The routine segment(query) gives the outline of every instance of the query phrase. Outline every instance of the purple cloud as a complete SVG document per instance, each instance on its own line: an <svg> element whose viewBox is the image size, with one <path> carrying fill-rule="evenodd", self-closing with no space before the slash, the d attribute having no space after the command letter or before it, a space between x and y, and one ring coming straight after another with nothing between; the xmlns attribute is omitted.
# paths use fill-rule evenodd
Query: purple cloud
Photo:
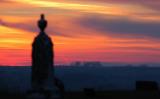
<svg viewBox="0 0 160 99"><path fill-rule="evenodd" d="M15 28L24 30L32 32L35 32L37 30L33 27L35 27L34 24L26 23L12 23L6 22L1 19L0 20L0 24L3 26Z"/></svg>
<svg viewBox="0 0 160 99"><path fill-rule="evenodd" d="M84 27L92 29L96 31L98 32L96 33L106 33L107 35L111 35L123 37L129 36L139 38L145 37L160 38L160 22L141 22L133 21L125 19L120 18L118 19L105 19L101 17L92 17L94 16L87 18L83 18L78 21L78 25L79 24Z"/></svg>
<svg viewBox="0 0 160 99"><path fill-rule="evenodd" d="M36 25L38 24L34 23L36 24L30 24L35 22L21 23L14 23L6 22L1 19L0 20L0 25L12 28L19 29L27 31L34 33L38 33L39 31L38 27ZM66 32L65 30L58 28L54 28L53 26L49 26L49 28L48 26L46 30L47 34L52 35L62 36L67 37L74 37L74 35L65 33ZM64 31L65 31L65 32L61 32Z"/></svg>

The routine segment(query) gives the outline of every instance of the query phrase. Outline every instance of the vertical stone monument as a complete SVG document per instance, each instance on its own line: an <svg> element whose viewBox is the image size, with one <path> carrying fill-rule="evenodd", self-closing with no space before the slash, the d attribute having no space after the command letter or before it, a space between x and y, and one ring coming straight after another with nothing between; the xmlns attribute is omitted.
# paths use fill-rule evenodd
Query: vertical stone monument
<svg viewBox="0 0 160 99"><path fill-rule="evenodd" d="M38 25L40 29L40 32L37 37L36 36L32 45L32 87L33 89L37 89L41 88L39 89L45 88L45 83L46 85L48 78L49 80L49 76L53 76L52 79L55 79L53 78L54 76L54 69L53 64L54 66L53 60L54 56L53 49L53 45L51 39L45 32L46 31L44 31L47 26L47 21L46 21L44 16L42 13L41 18L38 22Z"/></svg>
<svg viewBox="0 0 160 99"><path fill-rule="evenodd" d="M32 99L39 98L43 96L44 97L45 97L44 99L47 97L50 97L56 90L56 86L54 84L54 59L53 44L51 38L45 33L45 29L47 26L47 20L46 22L45 17L42 13L40 20L38 22L38 27L40 28L40 32L35 38L32 45L32 73L31 84L32 90L30 95Z"/></svg>

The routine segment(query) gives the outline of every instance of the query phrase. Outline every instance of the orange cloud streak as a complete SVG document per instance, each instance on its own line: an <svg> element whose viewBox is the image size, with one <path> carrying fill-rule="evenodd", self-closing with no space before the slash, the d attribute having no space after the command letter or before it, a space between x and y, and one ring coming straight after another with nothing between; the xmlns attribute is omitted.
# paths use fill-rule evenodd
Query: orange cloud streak
<svg viewBox="0 0 160 99"><path fill-rule="evenodd" d="M38 16L37 15L44 11L40 11L48 8L50 10L44 10L48 14L47 19L49 21L49 25L47 31L51 37L54 42L55 46L55 60L57 64L69 63L75 61L86 61L121 62L158 62L160 58L160 44L157 44L157 41L154 41L148 38L144 39L116 38L110 37L112 36L100 35L104 33L94 31L86 27L86 28L80 26L74 23L74 21L82 17L84 17L91 13L104 15L104 17L118 18L119 16L133 20L140 21L158 21L160 20L159 16L146 15L151 12L154 13L157 11L151 11L150 9L143 7L139 10L139 6L134 5L108 4L96 4L90 3L84 4L83 2L77 3L58 2L54 2L41 0L14 0L18 2L16 2L12 5L8 3L3 4L0 8L4 10L0 10L0 19L5 22L9 23L20 24L22 23L27 24L34 24L37 29L36 24ZM30 30L24 30L18 27L9 27L5 25L0 25L0 65L31 65L31 45L33 40L37 33L34 33ZM70 37L65 36L61 35L56 35L54 29L63 34L70 35ZM58 13L54 13L55 9L53 8L64 9ZM34 11L30 8L36 8L39 10ZM27 14L31 12L33 14ZM146 14L145 16L142 14ZM105 16L110 15L112 16Z"/></svg>

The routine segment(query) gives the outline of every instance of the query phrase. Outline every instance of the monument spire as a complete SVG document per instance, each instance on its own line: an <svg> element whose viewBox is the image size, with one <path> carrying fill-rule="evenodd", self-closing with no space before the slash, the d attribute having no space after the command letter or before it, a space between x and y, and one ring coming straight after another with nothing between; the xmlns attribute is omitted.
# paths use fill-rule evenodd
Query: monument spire
<svg viewBox="0 0 160 99"><path fill-rule="evenodd" d="M38 27L40 28L40 32L44 32L44 31L47 26L47 21L45 19L45 15L43 14L41 14L40 19L38 22Z"/></svg>
<svg viewBox="0 0 160 99"><path fill-rule="evenodd" d="M32 93L33 95L32 97L34 97L35 92L39 94L40 95L44 95L47 99L48 95L51 97L54 96L53 93L56 92L55 78L54 71L54 45L50 37L46 34L45 33L45 29L47 26L47 20L46 22L44 14L43 14L40 15L40 20L38 20L38 26L40 30L40 32L35 38L32 44L32 73L31 86L34 93ZM37 99L39 99L40 98L35 98ZM46 94L47 91L47 96ZM52 98L49 98L50 99Z"/></svg>
<svg viewBox="0 0 160 99"><path fill-rule="evenodd" d="M45 33L45 29L47 26L47 20L46 22L44 14L41 14L40 19L39 21L38 19L38 26L40 29L40 34L37 35L34 40L32 44L32 82L31 80L32 88L35 90L39 90L39 91L43 89L44 90L50 90L54 89L54 84L53 86L54 80L54 53L53 44L51 38L46 34Z"/></svg>

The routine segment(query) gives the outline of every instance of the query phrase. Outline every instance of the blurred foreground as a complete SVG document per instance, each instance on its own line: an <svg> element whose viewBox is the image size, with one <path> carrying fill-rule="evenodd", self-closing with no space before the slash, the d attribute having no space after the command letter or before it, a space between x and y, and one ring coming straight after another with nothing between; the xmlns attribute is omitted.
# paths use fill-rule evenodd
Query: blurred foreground
<svg viewBox="0 0 160 99"><path fill-rule="evenodd" d="M128 91L106 91L100 92L101 91L97 92L96 93L96 94L92 96L88 96L85 94L83 93L85 92L67 92L64 97L64 99L159 99L160 97L160 92L144 92ZM0 99L25 99L26 97L26 95L24 94L13 94L1 93L0 95Z"/></svg>

